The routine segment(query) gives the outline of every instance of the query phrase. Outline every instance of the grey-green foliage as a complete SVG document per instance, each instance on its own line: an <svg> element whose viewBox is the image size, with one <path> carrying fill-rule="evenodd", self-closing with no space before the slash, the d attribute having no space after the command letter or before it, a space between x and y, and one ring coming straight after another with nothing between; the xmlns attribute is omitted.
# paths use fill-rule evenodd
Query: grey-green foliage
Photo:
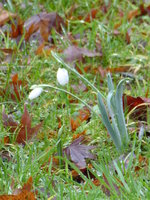
<svg viewBox="0 0 150 200"><path fill-rule="evenodd" d="M124 114L123 109L122 101L123 89L123 85L126 80L125 78L118 83L117 88L115 92L114 87L111 76L109 73L107 77L108 79L108 86L109 92L107 98L107 104L109 115L108 114L104 104L103 101L102 97L100 93L98 93L98 103L102 119L103 122L108 131L108 132L112 138L113 141L118 151L121 152L125 150L128 144L128 134L126 126ZM109 116L110 114L111 119L110 121Z"/></svg>

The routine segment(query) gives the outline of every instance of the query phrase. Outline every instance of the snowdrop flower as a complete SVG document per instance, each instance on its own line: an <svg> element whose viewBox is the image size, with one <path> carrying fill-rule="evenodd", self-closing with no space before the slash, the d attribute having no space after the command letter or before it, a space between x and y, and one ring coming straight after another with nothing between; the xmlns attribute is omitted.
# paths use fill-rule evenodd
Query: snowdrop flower
<svg viewBox="0 0 150 200"><path fill-rule="evenodd" d="M32 100L38 97L39 95L40 97L41 92L42 94L43 88L39 87L36 88L34 88L29 94L28 99Z"/></svg>
<svg viewBox="0 0 150 200"><path fill-rule="evenodd" d="M64 68L59 68L57 72L57 80L59 84L63 86L69 82L69 78L68 71Z"/></svg>

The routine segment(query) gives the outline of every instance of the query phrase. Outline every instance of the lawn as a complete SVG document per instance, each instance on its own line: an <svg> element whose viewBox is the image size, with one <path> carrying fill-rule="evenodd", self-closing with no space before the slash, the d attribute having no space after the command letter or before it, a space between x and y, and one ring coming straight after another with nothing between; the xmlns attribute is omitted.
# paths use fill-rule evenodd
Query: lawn
<svg viewBox="0 0 150 200"><path fill-rule="evenodd" d="M150 61L150 6L148 1L109 0L99 1L85 0L81 1L61 0L34 0L30 1L24 0L4 0L0 5L0 125L0 200L15 199L46 199L50 200L59 199L83 200L116 199L150 199L150 75L149 71Z"/></svg>

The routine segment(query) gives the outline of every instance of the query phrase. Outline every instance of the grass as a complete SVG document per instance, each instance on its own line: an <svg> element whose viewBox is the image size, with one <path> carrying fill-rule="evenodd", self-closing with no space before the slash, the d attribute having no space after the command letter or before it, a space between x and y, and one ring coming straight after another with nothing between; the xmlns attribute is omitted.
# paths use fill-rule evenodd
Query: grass
<svg viewBox="0 0 150 200"><path fill-rule="evenodd" d="M83 102L74 103L70 104L68 97L65 93L59 91L46 88L47 92L43 92L41 96L31 102L28 103L27 107L33 118L32 123L33 126L43 120L43 125L36 139L32 140L23 147L14 142L14 136L0 124L0 194L11 194L13 191L12 185L16 188L22 187L29 177L33 176L33 185L34 191L38 191L38 199L46 199L57 196L57 199L69 199L73 200L82 199L110 199L100 187L94 185L91 178L87 178L75 165L65 158L63 158L66 167L61 169L58 165L54 171L52 160L48 161L50 157L57 152L58 132L58 122L57 118L59 117L63 126L61 137L63 148L67 147L71 143L73 135L86 130L86 135L89 145L96 145L96 149L92 151L97 156L97 160L91 161L93 168L88 170L88 172L94 174L101 184L107 188L108 186L101 175L105 174L112 191L111 199L150 199L150 193L149 179L150 175L150 140L145 133L141 141L138 140L137 133L136 122L129 118L127 126L130 139L130 148L128 153L132 151L127 169L118 162L115 166L117 173L113 169L110 171L107 166L113 166L112 161L120 156L100 119L97 115L91 114L91 118L89 123L83 122L79 128L73 133L70 127L70 117L74 115L83 106ZM89 65L92 70L88 73L83 73L84 77L90 81L105 97L108 93L107 82L104 77L102 84L100 74L93 74L94 69L100 66L113 68L121 66L130 65L133 71L137 71L134 79L125 89L125 93L134 96L144 96L149 87L150 79L149 71L150 49L149 34L150 36L149 17L146 15L139 18L134 18L130 23L127 19L127 15L129 11L137 8L139 4L132 4L130 0L119 1L115 0L110 3L109 11L105 14L100 10L97 15L98 17L94 19L89 23L79 20L78 16L86 16L92 8L96 8L100 6L99 0L94 2L90 0L78 1L68 1L62 0L58 1L42 0L25 1L10 0L5 3L4 7L10 11L17 12L21 18L25 20L34 15L44 10L48 12L57 11L65 20L65 15L69 10L76 3L78 7L72 14L71 18L68 19L68 25L63 34L64 35L70 32L74 35L81 34L78 43L80 47L86 47L92 50L96 48L96 42L100 42L103 54L102 58L85 58L84 62L79 64L80 69ZM36 56L34 51L38 48L36 43L26 43L16 54L9 58L0 52L1 65L5 70L0 69L0 89L5 87L11 79L12 73L18 73L19 79L26 83L23 88L24 96L20 101L14 101L9 97L10 87L6 96L0 96L0 120L2 123L2 105L5 105L6 113L12 113L18 122L23 112L23 106L28 97L30 87L35 84L48 84L59 87L56 78L57 69L62 66L51 56ZM79 92L77 95L71 88L71 84L78 84L79 80L75 74L70 71L69 76L70 80L68 85L62 88L72 93L96 108L97 102L97 93L89 87L87 92ZM55 46L63 50L71 43L68 39L62 39L60 35L53 31L53 36L55 39ZM5 36L0 33L0 43L3 48L17 48L16 42ZM118 13L120 9L124 14L120 28L119 26L120 35L116 36L113 33L114 25L119 22L120 18ZM69 168L76 169L85 183L74 181ZM112 75L115 87L122 78L122 73L113 73ZM132 27L131 38L131 43L127 44L125 40L126 36L126 31ZM139 155L143 155L148 160L146 166L139 162ZM10 136L10 144L4 145L4 136ZM117 193L113 185L115 184L120 187L121 193ZM135 170L136 166L140 166L140 171ZM131 125L136 129L130 132ZM27 6L23 10L23 2ZM133 152L137 157L133 158ZM145 47L141 44L146 43ZM145 123L149 126L149 122Z"/></svg>

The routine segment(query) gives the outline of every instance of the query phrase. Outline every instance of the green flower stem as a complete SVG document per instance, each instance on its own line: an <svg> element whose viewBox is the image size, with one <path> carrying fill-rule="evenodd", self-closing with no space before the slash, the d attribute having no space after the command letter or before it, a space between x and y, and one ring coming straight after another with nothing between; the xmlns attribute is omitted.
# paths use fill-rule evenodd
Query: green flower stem
<svg viewBox="0 0 150 200"><path fill-rule="evenodd" d="M57 53L56 53L52 51L51 53L54 58L61 64L74 73L81 79L83 80L92 88L98 93L101 93L90 81L87 80L89 79L87 79L79 73L78 72L78 71L71 67L63 61L64 60L60 58ZM105 97L101 94L101 95L105 100Z"/></svg>
<svg viewBox="0 0 150 200"><path fill-rule="evenodd" d="M61 88L56 87L48 84L38 84L40 85L36 85L32 86L32 89L34 89L38 87L43 87L41 88L46 87L56 90L63 92L65 92L65 93L70 95L81 102L91 110L94 114L98 115L99 118L99 115L95 112L91 106L90 106L84 101L80 98L68 91Z"/></svg>

